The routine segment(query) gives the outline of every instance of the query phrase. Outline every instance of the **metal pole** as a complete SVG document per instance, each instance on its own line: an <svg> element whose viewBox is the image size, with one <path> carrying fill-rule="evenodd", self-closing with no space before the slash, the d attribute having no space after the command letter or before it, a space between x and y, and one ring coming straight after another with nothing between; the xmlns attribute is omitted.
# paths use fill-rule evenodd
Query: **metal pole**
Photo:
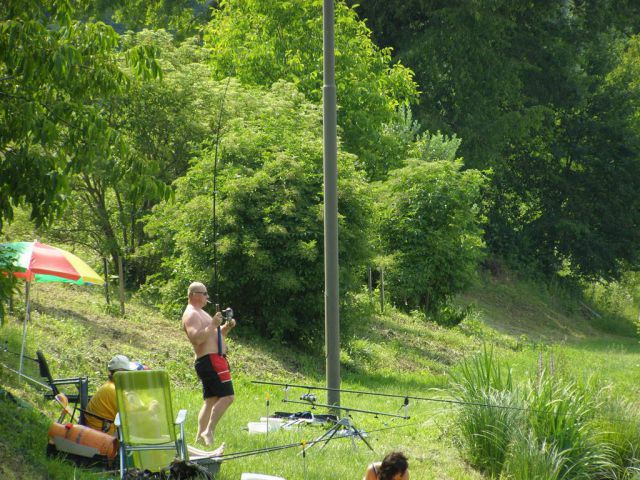
<svg viewBox="0 0 640 480"><path fill-rule="evenodd" d="M337 128L334 39L334 0L324 0L323 5L323 121L324 195L324 237L325 259L325 335L327 388L338 389L340 386L340 352L339 329L340 325L339 310L338 244L337 155ZM340 391L328 390L328 404L340 406Z"/></svg>

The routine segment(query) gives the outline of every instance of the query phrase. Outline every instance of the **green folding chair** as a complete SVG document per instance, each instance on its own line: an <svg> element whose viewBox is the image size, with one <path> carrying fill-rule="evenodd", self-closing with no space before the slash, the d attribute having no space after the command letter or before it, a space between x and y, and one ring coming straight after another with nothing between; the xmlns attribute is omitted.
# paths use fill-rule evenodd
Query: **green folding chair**
<svg viewBox="0 0 640 480"><path fill-rule="evenodd" d="M187 461L187 448L184 435L184 423L187 411L181 409L174 421L168 373L161 370L148 370L146 371L121 371L114 374L116 389L118 412L115 422L117 429L119 445L121 479L124 479L128 469L148 470L152 472L158 472L168 467L176 457Z"/></svg>

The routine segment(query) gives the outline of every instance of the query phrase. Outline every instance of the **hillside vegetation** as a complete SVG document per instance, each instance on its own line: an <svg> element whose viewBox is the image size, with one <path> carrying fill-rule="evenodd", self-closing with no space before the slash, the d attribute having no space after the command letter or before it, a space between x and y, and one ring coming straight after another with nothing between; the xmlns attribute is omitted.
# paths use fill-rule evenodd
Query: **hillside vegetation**
<svg viewBox="0 0 640 480"><path fill-rule="evenodd" d="M541 362L575 378L610 386L612 394L635 402L640 392L640 348L635 337L607 334L596 329L588 316L567 301L532 283L487 277L458 302L472 305L470 315L457 327L445 328L425 320L422 314L404 315L387 306L384 315L371 306L366 295L353 300L343 311L342 354L343 388L442 399L450 398L448 374L485 345L492 345L498 357L513 366L514 377L524 379L536 374ZM187 439L194 437L196 416L201 402L197 379L192 369L192 352L177 318L165 318L136 297L130 300L125 318L113 315L110 307L106 306L100 290L73 286L40 284L36 285L31 323L27 333L27 353L32 357L38 348L48 356L54 376L89 375L92 391L106 379L105 363L114 353L123 353L152 367L166 369L171 377L175 408L188 408ZM377 453L370 452L361 441L354 450L344 438L331 442L325 449L313 448L303 462L291 449L224 463L219 479L237 478L245 470L307 479L356 478L367 464L395 447L408 453L415 478L482 479L482 475L462 460L452 414L456 405L434 401L411 401L409 407L410 421L352 413L353 424L370 432L369 440ZM216 441L226 441L228 453L312 439L324 432L314 427L264 436L251 436L242 428L266 413L266 394L271 395L271 411L300 411L304 405L282 404L283 389L250 383L254 380L324 386L324 361L321 348L322 339L304 349L295 349L243 332L242 319L229 342L237 393L236 401L219 426ZM63 463L45 460L46 427L58 415L53 403L42 398L43 390L18 379L10 370L2 369L0 378L7 393L1 398L0 449L7 478L92 478L97 476L77 471ZM20 344L23 307L19 302L1 331L9 351L2 354L2 362L15 366ZM341 400L344 406L398 414L403 401L344 393ZM23 408L9 399L8 394L33 404L34 410ZM307 391L293 389L288 396L291 401ZM31 362L27 362L28 371L37 377Z"/></svg>

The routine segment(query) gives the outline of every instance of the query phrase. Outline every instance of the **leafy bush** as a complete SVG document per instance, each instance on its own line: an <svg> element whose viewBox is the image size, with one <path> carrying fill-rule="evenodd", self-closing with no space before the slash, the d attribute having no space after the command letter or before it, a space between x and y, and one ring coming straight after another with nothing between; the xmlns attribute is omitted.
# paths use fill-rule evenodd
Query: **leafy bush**
<svg viewBox="0 0 640 480"><path fill-rule="evenodd" d="M286 339L313 337L323 324L323 189L321 112L290 84L278 83L268 92L256 89L245 89L232 82L227 92L224 132L220 147L217 184L217 225L212 219L213 179L215 151L194 160L189 172L176 182L175 203L167 202L156 208L147 225L147 231L157 238L152 248L165 258L163 277L156 277L166 307L176 316L184 305L186 288L189 282L199 280L208 283L217 303L232 305L244 324L272 337ZM341 155L339 159L339 231L341 293L349 291L368 255L366 235L370 216L363 174L356 170L353 156Z"/></svg>
<svg viewBox="0 0 640 480"><path fill-rule="evenodd" d="M480 189L484 181L481 173L475 170L462 171L462 162L451 157L456 153L454 148L447 149L445 140L425 142L420 149L427 157L435 156L437 161L409 160L405 167L391 172L387 181L379 184L377 228L382 252L391 259L384 273L389 292L396 304L408 309L419 308L434 312L443 305L455 294L461 291L470 284L483 253L482 218L479 212ZM444 154L450 158L440 159Z"/></svg>

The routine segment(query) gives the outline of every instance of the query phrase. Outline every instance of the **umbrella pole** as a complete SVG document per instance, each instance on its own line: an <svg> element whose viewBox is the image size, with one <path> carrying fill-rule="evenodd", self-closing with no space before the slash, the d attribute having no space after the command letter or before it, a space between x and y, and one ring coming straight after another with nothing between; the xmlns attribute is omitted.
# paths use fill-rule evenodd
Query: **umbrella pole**
<svg viewBox="0 0 640 480"><path fill-rule="evenodd" d="M23 325L22 345L21 348L20 360L19 373L22 374L23 370L23 366L24 354L26 339L27 324L30 320L30 281L26 281L25 286L25 302L26 308L25 319Z"/></svg>

